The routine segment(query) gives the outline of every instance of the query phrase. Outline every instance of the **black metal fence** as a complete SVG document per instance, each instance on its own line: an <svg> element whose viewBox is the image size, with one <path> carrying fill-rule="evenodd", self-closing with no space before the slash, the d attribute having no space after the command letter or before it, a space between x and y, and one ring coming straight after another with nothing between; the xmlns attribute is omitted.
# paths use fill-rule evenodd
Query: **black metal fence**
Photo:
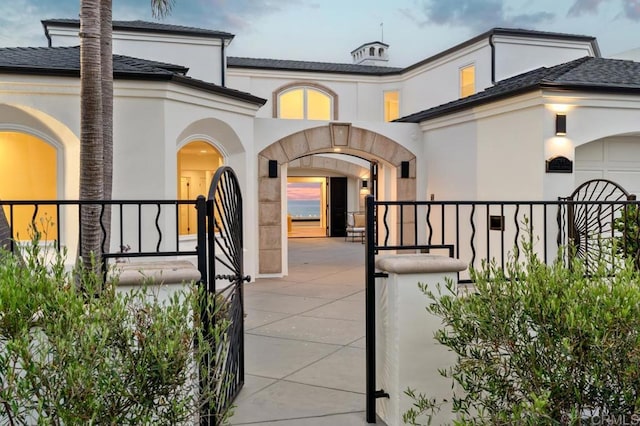
<svg viewBox="0 0 640 426"><path fill-rule="evenodd" d="M575 257L582 259L588 271L605 261L610 263L611 273L615 273L616 251L628 253L640 247L640 207L634 197L625 193L613 200L602 197L587 200L573 196L552 201L377 201L371 196L366 197L366 359L366 414L368 423L375 423L375 399L387 396L384 390L376 390L375 369L375 279L386 276L375 268L376 256L388 253L437 253L463 260L472 268L478 270L489 261L504 269L509 260L523 260L524 244L529 244L536 256L546 263L560 261L568 264ZM459 283L471 283L471 277L468 270L459 274ZM640 259L640 253L635 253L636 259Z"/></svg>
<svg viewBox="0 0 640 426"><path fill-rule="evenodd" d="M216 173L212 181L208 198L200 196L195 200L120 200L98 201L60 200L0 200L0 231L9 231L0 235L0 245L15 252L23 242L30 241L36 233L41 243L58 250L68 249L69 256L75 258L80 240L80 210L86 206L99 207L102 255L100 260L105 275L110 261L127 258L160 258L193 257L201 276L199 284L216 295L216 303L223 307L213 316L202 316L207 320L226 319L229 324L223 343L216 348L218 370L209 372L209 378L224 384L218 400L208 402L202 410L200 418L203 425L214 425L231 404L244 384L244 311L242 283L251 279L243 275L242 198L236 176L229 167L221 167ZM181 236L180 220L188 213L185 209L197 209L196 238ZM104 217L107 208L111 208L111 241L107 244L107 231ZM208 370L211 360L205 360Z"/></svg>

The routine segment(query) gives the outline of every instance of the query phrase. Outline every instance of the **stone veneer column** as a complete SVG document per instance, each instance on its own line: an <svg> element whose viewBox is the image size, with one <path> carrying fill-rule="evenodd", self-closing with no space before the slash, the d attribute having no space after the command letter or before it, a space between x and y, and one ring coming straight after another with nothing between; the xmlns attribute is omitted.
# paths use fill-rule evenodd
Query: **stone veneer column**
<svg viewBox="0 0 640 426"><path fill-rule="evenodd" d="M268 159L259 155L259 183L258 187L259 223L259 272L265 274L276 274L282 272L282 233L281 184L281 175L279 172L277 178L270 178L268 174Z"/></svg>

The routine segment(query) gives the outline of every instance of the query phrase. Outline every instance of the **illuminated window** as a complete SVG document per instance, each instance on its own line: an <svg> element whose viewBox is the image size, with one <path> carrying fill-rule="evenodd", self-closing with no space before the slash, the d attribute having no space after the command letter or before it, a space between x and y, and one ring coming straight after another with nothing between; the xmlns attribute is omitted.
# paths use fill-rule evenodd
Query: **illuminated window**
<svg viewBox="0 0 640 426"><path fill-rule="evenodd" d="M334 100L335 94L311 87L298 87L286 88L277 95L277 117L285 119L297 119L320 120L328 121L334 119Z"/></svg>
<svg viewBox="0 0 640 426"><path fill-rule="evenodd" d="M57 200L57 153L56 148L37 137L22 132L0 132L0 199L9 200ZM12 215L9 206L4 206L5 214L8 220L13 223L14 236L19 240L30 240L33 235L32 223L34 211L34 206L14 206ZM42 240L55 240L57 236L57 219L55 206L44 206L39 206L34 222L41 235Z"/></svg>
<svg viewBox="0 0 640 426"><path fill-rule="evenodd" d="M219 151L207 142L203 141L195 141L189 143L180 149L177 154L178 184L178 199L183 200L195 200L198 195L202 195L207 196L209 186L217 168L223 164L223 158ZM180 235L196 234L197 227L197 213L195 209L192 205L180 205L179 218Z"/></svg>
<svg viewBox="0 0 640 426"><path fill-rule="evenodd" d="M460 97L463 98L471 95L475 93L475 65L470 65L460 69Z"/></svg>
<svg viewBox="0 0 640 426"><path fill-rule="evenodd" d="M399 118L399 91L385 91L384 94L384 121L388 122Z"/></svg>

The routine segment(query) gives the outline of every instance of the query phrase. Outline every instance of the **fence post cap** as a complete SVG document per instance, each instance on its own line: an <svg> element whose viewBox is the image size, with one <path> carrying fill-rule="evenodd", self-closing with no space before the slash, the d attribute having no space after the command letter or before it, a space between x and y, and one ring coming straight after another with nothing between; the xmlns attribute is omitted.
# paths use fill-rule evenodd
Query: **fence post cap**
<svg viewBox="0 0 640 426"><path fill-rule="evenodd" d="M388 272L399 274L435 273L440 272L457 272L465 270L468 266L465 262L459 259L430 254L400 254L398 255L391 255L378 258L375 263L377 269Z"/></svg>

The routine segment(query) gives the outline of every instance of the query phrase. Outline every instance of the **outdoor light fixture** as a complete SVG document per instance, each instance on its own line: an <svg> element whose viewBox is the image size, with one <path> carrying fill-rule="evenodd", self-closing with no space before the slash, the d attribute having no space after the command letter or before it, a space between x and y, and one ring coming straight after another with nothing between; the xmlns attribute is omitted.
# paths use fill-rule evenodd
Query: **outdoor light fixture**
<svg viewBox="0 0 640 426"><path fill-rule="evenodd" d="M278 176L277 170L278 166L278 164L277 160L269 160L268 163L268 174L269 178L277 178Z"/></svg>
<svg viewBox="0 0 640 426"><path fill-rule="evenodd" d="M365 194L369 193L368 185L368 181L367 180L363 180L361 184L360 194Z"/></svg>
<svg viewBox="0 0 640 426"><path fill-rule="evenodd" d="M402 161L401 164L401 178L404 179L409 178L409 170L410 162L408 161Z"/></svg>
<svg viewBox="0 0 640 426"><path fill-rule="evenodd" d="M559 136L565 136L566 134L566 115L562 114L556 114L556 135Z"/></svg>

